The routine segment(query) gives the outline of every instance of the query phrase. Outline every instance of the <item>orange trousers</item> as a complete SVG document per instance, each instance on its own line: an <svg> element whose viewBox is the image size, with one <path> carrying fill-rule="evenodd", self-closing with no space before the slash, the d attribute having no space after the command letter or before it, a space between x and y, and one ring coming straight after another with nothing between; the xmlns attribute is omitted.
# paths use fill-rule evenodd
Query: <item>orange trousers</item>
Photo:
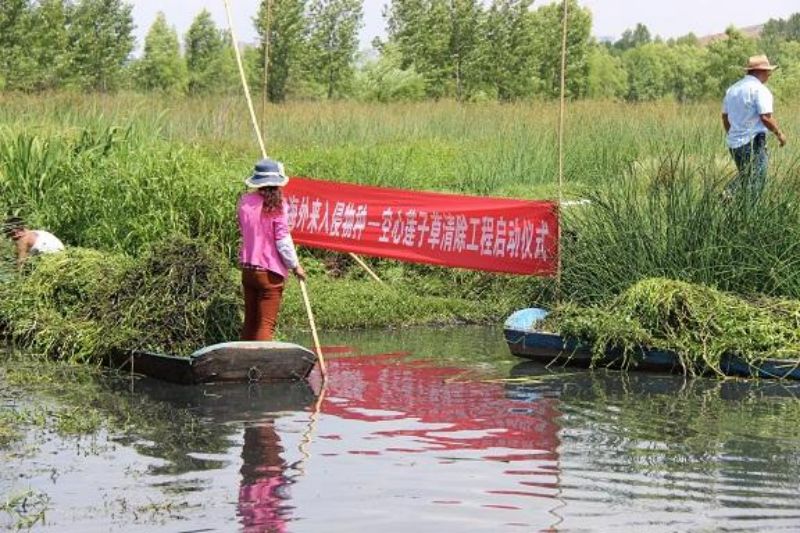
<svg viewBox="0 0 800 533"><path fill-rule="evenodd" d="M243 328L241 334L241 341L267 341L272 340L277 322L284 286L284 278L278 274L268 271L242 269L242 280L245 304L245 315Z"/></svg>

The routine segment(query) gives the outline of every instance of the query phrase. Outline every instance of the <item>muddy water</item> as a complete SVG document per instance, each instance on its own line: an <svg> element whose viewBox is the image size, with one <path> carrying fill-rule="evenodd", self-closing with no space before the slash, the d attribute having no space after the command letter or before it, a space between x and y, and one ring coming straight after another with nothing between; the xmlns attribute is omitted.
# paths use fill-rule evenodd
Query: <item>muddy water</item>
<svg viewBox="0 0 800 533"><path fill-rule="evenodd" d="M45 531L194 531L347 532L379 529L382 533L460 531L569 531L800 530L796 498L800 487L800 397L799 386L769 383L719 382L653 374L549 369L509 357L497 330L463 328L443 331L422 330L328 336L330 381L323 395L312 385L174 387L147 380L136 381L132 395L125 385L113 399L89 402L125 421L84 437L65 437L46 429L32 429L24 440L1 452L0 491L6 498L28 492L28 509L7 506L0 514L0 524L12 526L42 510L34 528Z"/></svg>

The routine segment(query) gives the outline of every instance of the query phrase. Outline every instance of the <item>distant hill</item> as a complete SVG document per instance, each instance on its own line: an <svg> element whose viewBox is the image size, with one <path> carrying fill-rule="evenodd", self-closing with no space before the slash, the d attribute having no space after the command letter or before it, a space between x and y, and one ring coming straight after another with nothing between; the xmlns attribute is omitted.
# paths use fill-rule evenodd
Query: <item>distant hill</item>
<svg viewBox="0 0 800 533"><path fill-rule="evenodd" d="M747 36L753 38L759 38L764 27L764 23L759 25L751 26L737 29ZM702 37L699 38L699 42L704 46L723 39L727 38L726 33L719 33Z"/></svg>

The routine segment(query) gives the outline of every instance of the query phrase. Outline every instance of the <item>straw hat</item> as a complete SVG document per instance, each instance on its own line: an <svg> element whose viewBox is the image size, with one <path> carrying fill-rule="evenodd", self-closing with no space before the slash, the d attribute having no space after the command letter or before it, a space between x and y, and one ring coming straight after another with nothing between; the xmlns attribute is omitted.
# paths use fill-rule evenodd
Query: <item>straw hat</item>
<svg viewBox="0 0 800 533"><path fill-rule="evenodd" d="M247 178L245 182L248 187L254 189L271 186L278 187L283 187L288 183L289 179L285 173L283 163L269 159L261 159L255 166L253 175Z"/></svg>
<svg viewBox="0 0 800 533"><path fill-rule="evenodd" d="M776 65L771 65L766 55L758 55L750 57L747 65L745 68L746 71L773 71L779 67Z"/></svg>

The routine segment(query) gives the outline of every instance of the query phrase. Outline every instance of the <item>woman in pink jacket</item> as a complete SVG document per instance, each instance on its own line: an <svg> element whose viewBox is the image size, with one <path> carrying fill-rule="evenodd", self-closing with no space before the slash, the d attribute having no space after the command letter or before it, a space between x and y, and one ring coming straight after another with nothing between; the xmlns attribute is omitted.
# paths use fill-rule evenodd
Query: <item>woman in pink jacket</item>
<svg viewBox="0 0 800 533"><path fill-rule="evenodd" d="M240 262L245 303L245 318L241 336L242 341L265 341L272 340L280 307L285 280L290 269L300 280L306 280L306 275L298 259L288 226L287 211L280 189L289 182L281 163L266 158L256 163L254 174L245 181L250 190L241 197L238 204L238 219L242 242L240 252Z"/></svg>

